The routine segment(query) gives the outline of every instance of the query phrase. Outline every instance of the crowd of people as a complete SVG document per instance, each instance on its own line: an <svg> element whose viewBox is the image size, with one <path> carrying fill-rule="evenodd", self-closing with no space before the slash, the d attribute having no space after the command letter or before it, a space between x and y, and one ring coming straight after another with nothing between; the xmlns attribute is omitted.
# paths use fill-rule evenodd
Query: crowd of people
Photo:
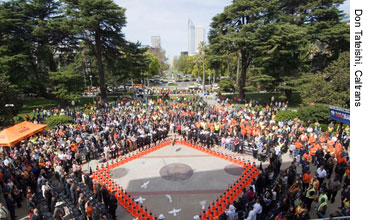
<svg viewBox="0 0 369 220"><path fill-rule="evenodd" d="M229 220L244 219L262 219L273 216L277 219L309 219L312 208L320 218L326 216L329 202L334 203L337 193L341 193L341 209L331 215L349 215L350 187L350 172L348 152L349 142L349 129L335 133L333 124L329 125L327 132L322 132L318 122L302 122L297 119L285 122L275 122L275 114L286 107L286 103L274 102L262 107L252 100L242 107L234 106L224 101L216 105L209 105L197 96L167 96L154 100L115 100L114 102L89 106L88 112L78 107L57 108L47 109L43 108L35 109L32 116L27 119L40 124L53 115L68 115L73 118L74 124L60 125L35 135L13 147L3 150L3 158L0 168L0 181L6 205L0 206L0 219L7 215L11 220L16 219L15 208L22 206L22 200L26 198L31 220L42 219L35 194L40 191L55 219L63 219L66 214L59 207L64 204L53 194L52 185L56 184L65 189L66 194L79 210L83 219L97 219L116 218L117 201L114 196L109 194L105 187L91 181L88 175L81 172L81 165L93 159L108 160L149 145L154 145L172 133L176 133L187 140L205 147L211 148L216 145L237 153L244 153L244 146L252 146L257 153L257 159L266 158L270 164L266 167L260 166L261 172L254 182L220 218ZM93 199L87 197L77 185L73 183L71 176L83 182L94 195ZM292 155L294 160L287 169L281 169L283 153ZM109 213L99 213L94 203L102 203Z"/></svg>

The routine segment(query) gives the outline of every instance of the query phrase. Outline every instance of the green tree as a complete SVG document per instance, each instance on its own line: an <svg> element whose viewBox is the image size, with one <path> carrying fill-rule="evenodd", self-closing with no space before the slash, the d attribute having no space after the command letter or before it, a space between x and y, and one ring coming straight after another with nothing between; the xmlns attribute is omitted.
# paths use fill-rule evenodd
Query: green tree
<svg viewBox="0 0 369 220"><path fill-rule="evenodd" d="M65 101L68 100L75 100L79 99L84 89L83 77L82 76L79 72L77 66L75 66L79 63L72 63L62 68L57 72L51 72L50 74L50 78L53 89L52 93L58 98Z"/></svg>
<svg viewBox="0 0 369 220"><path fill-rule="evenodd" d="M60 1L48 0L34 0L30 1L18 0L0 2L0 20L1 44L0 57L4 58L1 63L0 71L6 73L9 77L10 82L15 85L24 92L33 92L45 97L50 97L46 89L49 85L49 71L57 71L57 66L63 62L69 62L68 58L68 54L73 54L74 47L76 42L73 38L68 28L64 25L65 18Z"/></svg>
<svg viewBox="0 0 369 220"><path fill-rule="evenodd" d="M199 43L198 50L199 52L198 53L201 58L202 65L203 75L203 89L205 89L205 61L206 63L205 58L206 54L205 49L206 51L206 45L204 41L202 41Z"/></svg>
<svg viewBox="0 0 369 220"><path fill-rule="evenodd" d="M345 52L340 54L339 58L331 63L322 73L310 76L310 82L306 84L302 87L301 96L305 104L312 103L310 102L328 104L349 108L350 106L350 59L349 52Z"/></svg>
<svg viewBox="0 0 369 220"><path fill-rule="evenodd" d="M22 106L22 102L19 98L19 92L16 88L15 86L11 85L10 81L8 76L1 72L0 77L0 126L5 126L11 124L13 121L13 117L21 110Z"/></svg>
<svg viewBox="0 0 369 220"><path fill-rule="evenodd" d="M146 79L147 79L155 75L158 75L160 72L160 63L157 57L152 54L153 53L147 52L146 55L147 55L149 60L150 60L147 73L145 75Z"/></svg>
<svg viewBox="0 0 369 220"><path fill-rule="evenodd" d="M219 82L219 87L220 87L222 91L227 92L233 92L235 88L234 84L231 79L226 79Z"/></svg>
<svg viewBox="0 0 369 220"><path fill-rule="evenodd" d="M166 57L165 52L162 48L149 48L149 52L153 54L159 61L160 65L160 74L161 74L165 71L169 69L169 65L167 63L168 58Z"/></svg>
<svg viewBox="0 0 369 220"><path fill-rule="evenodd" d="M246 76L247 70L252 63L255 54L254 49L257 45L259 41L255 33L262 24L267 13L267 7L270 3L269 1L259 0L234 0L231 5L225 7L224 11L213 18L209 35L209 41L212 46L212 50L224 55L224 51L231 52L236 52L240 51L240 62L241 70L238 82L239 96L242 101L245 98L244 89L246 82Z"/></svg>
<svg viewBox="0 0 369 220"><path fill-rule="evenodd" d="M304 70L305 64L307 62L309 53L309 41L305 38L306 34L306 29L300 26L294 25L295 24L271 22L271 23L261 26L257 31L258 38L261 39L256 51L255 65L261 67L264 73L270 76L269 81L273 78L273 83L272 87L285 91L286 98L291 101L292 91L296 91L297 86L290 82L291 81L299 77Z"/></svg>
<svg viewBox="0 0 369 220"><path fill-rule="evenodd" d="M96 59L97 65L97 70L99 78L99 85L102 99L105 103L107 96L105 82L105 75L104 58L116 56L120 54L121 50L125 44L124 35L121 30L126 25L125 9L120 7L111 0L82 0L76 1L70 0L66 0L69 8L67 12L69 19L69 24L72 26L77 38L83 40L93 53Z"/></svg>
<svg viewBox="0 0 369 220"><path fill-rule="evenodd" d="M187 70L189 65L188 60L188 56L186 55L182 55L177 58L179 59L176 59L174 65L175 69L179 72L185 73Z"/></svg>

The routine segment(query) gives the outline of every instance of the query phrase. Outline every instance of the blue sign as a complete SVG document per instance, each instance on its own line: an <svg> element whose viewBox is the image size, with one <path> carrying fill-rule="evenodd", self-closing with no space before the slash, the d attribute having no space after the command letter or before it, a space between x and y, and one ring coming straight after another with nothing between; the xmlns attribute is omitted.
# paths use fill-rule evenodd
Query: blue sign
<svg viewBox="0 0 369 220"><path fill-rule="evenodd" d="M334 106L330 106L330 115L331 119L344 123L350 125L350 110Z"/></svg>

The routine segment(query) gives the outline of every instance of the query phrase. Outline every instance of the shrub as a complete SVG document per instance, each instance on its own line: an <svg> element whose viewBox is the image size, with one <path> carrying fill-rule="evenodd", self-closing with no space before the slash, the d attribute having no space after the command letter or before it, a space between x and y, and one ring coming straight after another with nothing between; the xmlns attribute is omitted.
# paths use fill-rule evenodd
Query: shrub
<svg viewBox="0 0 369 220"><path fill-rule="evenodd" d="M323 132L326 132L328 127L328 125L326 124L320 124L321 128L322 133Z"/></svg>
<svg viewBox="0 0 369 220"><path fill-rule="evenodd" d="M70 116L61 115L57 116L52 116L46 120L46 124L47 124L49 128L60 125L65 124L69 124L74 122L72 117Z"/></svg>
<svg viewBox="0 0 369 220"><path fill-rule="evenodd" d="M226 79L224 80L223 80L219 82L219 86L223 92L233 92L235 88L235 87L231 79Z"/></svg>
<svg viewBox="0 0 369 220"><path fill-rule="evenodd" d="M275 119L277 122L281 121L285 121L294 120L294 119L299 117L299 114L296 112L289 110L285 110L283 111L278 111L276 115Z"/></svg>
<svg viewBox="0 0 369 220"><path fill-rule="evenodd" d="M311 122L319 121L318 122L327 124L331 121L329 111L329 106L320 104L315 104L317 105L309 106L305 106L300 109L299 114L299 118L304 121L306 122L310 121Z"/></svg>
<svg viewBox="0 0 369 220"><path fill-rule="evenodd" d="M85 108L85 110L83 112L87 115L91 114L92 112L92 110L88 108Z"/></svg>

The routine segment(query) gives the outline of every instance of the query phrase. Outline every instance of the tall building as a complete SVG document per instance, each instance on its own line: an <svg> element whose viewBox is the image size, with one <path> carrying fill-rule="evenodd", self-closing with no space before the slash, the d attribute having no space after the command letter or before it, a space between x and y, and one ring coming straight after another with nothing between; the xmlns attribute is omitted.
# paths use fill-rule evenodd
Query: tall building
<svg viewBox="0 0 369 220"><path fill-rule="evenodd" d="M154 48L161 48L161 45L160 36L151 36L151 47Z"/></svg>
<svg viewBox="0 0 369 220"><path fill-rule="evenodd" d="M200 26L195 26L195 37L194 41L195 45L195 52L198 53L198 49L200 42L205 41L205 33L204 29L202 25L198 25Z"/></svg>
<svg viewBox="0 0 369 220"><path fill-rule="evenodd" d="M188 23L188 54L191 55L195 54L195 27L192 21L189 18Z"/></svg>
<svg viewBox="0 0 369 220"><path fill-rule="evenodd" d="M190 19L188 21L188 53L189 55L193 55L197 53L198 51L198 47L200 42L205 41L205 33L204 29L202 25L197 25L196 27Z"/></svg>

